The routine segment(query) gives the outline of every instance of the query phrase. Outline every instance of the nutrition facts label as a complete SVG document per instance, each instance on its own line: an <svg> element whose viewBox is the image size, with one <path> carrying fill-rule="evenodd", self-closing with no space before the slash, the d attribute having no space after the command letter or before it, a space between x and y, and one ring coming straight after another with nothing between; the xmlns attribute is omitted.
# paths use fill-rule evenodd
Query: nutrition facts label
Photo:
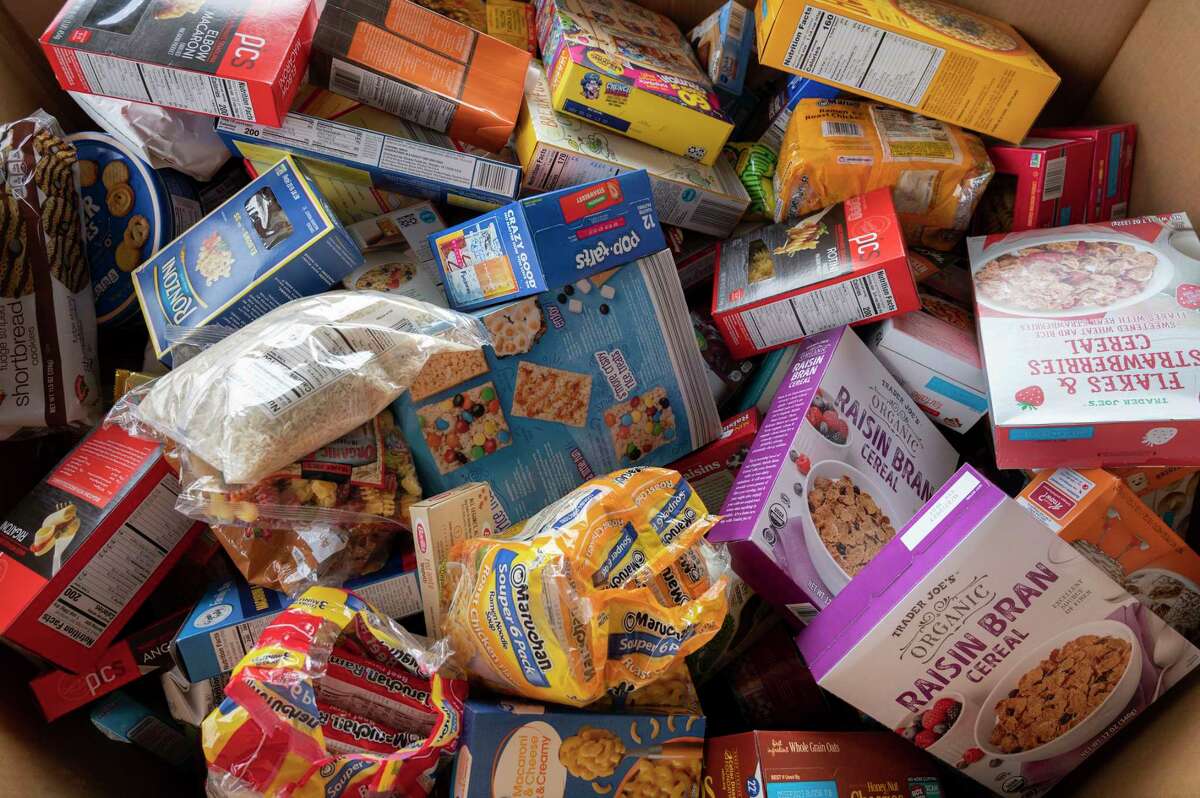
<svg viewBox="0 0 1200 798"><path fill-rule="evenodd" d="M246 82L80 51L76 51L75 55L92 93L185 109L207 114L236 118L253 122L255 117Z"/></svg>
<svg viewBox="0 0 1200 798"><path fill-rule="evenodd" d="M886 272L882 271L855 278L762 307L750 309L741 314L750 337L760 349L790 342L802 337L846 324L862 321L895 310L897 306Z"/></svg>
<svg viewBox="0 0 1200 798"><path fill-rule="evenodd" d="M330 87L333 91L429 128L443 132L448 129L457 107L454 103L428 91L422 90L399 81L380 76L338 59L332 59L330 70Z"/></svg>

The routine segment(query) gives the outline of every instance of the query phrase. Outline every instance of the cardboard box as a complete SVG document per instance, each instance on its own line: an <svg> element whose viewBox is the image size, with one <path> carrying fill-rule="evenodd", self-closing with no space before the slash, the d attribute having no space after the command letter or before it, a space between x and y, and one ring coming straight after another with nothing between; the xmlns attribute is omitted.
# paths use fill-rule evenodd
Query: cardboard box
<svg viewBox="0 0 1200 798"><path fill-rule="evenodd" d="M758 141L778 153L793 111L798 103L804 99L834 99L842 92L838 88L821 82L794 75L788 75L780 89L768 102L767 111L767 124L763 133L758 137Z"/></svg>
<svg viewBox="0 0 1200 798"><path fill-rule="evenodd" d="M807 0L803 3L759 0L756 11L758 57L761 64L826 82L846 90L1015 143L1022 140L1061 79L1011 25L947 3L912 0Z"/></svg>
<svg viewBox="0 0 1200 798"><path fill-rule="evenodd" d="M131 436L115 425L97 427L77 446L0 522L0 636L58 666L74 672L89 672L102 659L119 632L204 527L174 510L179 483L158 444Z"/></svg>
<svg viewBox="0 0 1200 798"><path fill-rule="evenodd" d="M433 263L433 254L428 242L428 235L444 229L445 223L436 207L428 201L411 200L410 204L369 219L347 225L346 230L361 250L367 252L376 249L408 246L422 263Z"/></svg>
<svg viewBox="0 0 1200 798"><path fill-rule="evenodd" d="M749 356L792 343L805 337L846 324L862 324L919 309L920 305L900 225L895 213L890 190L885 187L832 206L797 222L768 226L724 243L719 253L714 282L712 315L734 355Z"/></svg>
<svg viewBox="0 0 1200 798"><path fill-rule="evenodd" d="M709 509L714 509L721 507L732 486L737 473L759 429L759 413L754 407L723 420L721 435L717 440L672 463L668 467L680 473Z"/></svg>
<svg viewBox="0 0 1200 798"><path fill-rule="evenodd" d="M526 189L537 192L559 189L644 168L649 176L655 206L661 222L724 238L732 232L750 202L747 192L726 160L720 159L708 166L609 131L582 119L555 111L545 73L539 63L531 65L523 106L515 136L515 147L523 169L523 184Z"/></svg>
<svg viewBox="0 0 1200 798"><path fill-rule="evenodd" d="M796 639L819 684L885 725L913 738L913 742L998 794L1006 794L1015 784L1027 796L1041 796L1200 664L1200 652L1083 556L971 468L965 465L831 604ZM926 712L935 713L926 729Z"/></svg>
<svg viewBox="0 0 1200 798"><path fill-rule="evenodd" d="M170 366L176 341L167 340L167 326L195 329L212 323L237 329L289 300L325 291L363 263L360 252L295 160L287 156L142 264L133 274L134 286L156 356Z"/></svg>
<svg viewBox="0 0 1200 798"><path fill-rule="evenodd" d="M370 219L387 212L406 207L413 198L375 188L368 183L338 178L331 174L309 169L307 173L336 216L344 224L351 224ZM255 151L255 155L275 160L267 160L246 158L241 160L241 165L252 179L269 171L281 154L278 150L264 148Z"/></svg>
<svg viewBox="0 0 1200 798"><path fill-rule="evenodd" d="M1132 183L1134 151L1136 146L1137 124L1126 124L1041 128L1033 131L1035 135L1086 140L1093 144L1092 162L1090 170L1090 197L1085 216L1085 222L1100 222L1127 218Z"/></svg>
<svg viewBox="0 0 1200 798"><path fill-rule="evenodd" d="M183 766L193 761L196 751L195 741L170 719L132 698L121 690L108 696L90 712L90 718L94 726L106 737L114 741L132 744L176 766Z"/></svg>
<svg viewBox="0 0 1200 798"><path fill-rule="evenodd" d="M474 309L565 286L663 250L667 246L654 208L650 181L644 169L601 180L525 198L429 237L430 245L442 275L445 290L452 308Z"/></svg>
<svg viewBox="0 0 1200 798"><path fill-rule="evenodd" d="M721 510L722 521L707 535L711 542L728 544L736 573L764 598L804 622L832 600L955 470L958 457L949 443L860 339L846 326L807 338L799 349ZM852 512L853 525L847 525L842 507Z"/></svg>
<svg viewBox="0 0 1200 798"><path fill-rule="evenodd" d="M728 0L688 33L688 38L692 41L714 87L734 95L741 95L754 44L754 17L752 11L732 0Z"/></svg>
<svg viewBox="0 0 1200 798"><path fill-rule="evenodd" d="M102 95L270 125L279 125L295 94L306 65L318 16L312 0L282 0L268 4L200 3L194 12L185 4L158 2L121 6L99 0L69 0L39 40L61 86L66 90Z"/></svg>
<svg viewBox="0 0 1200 798"><path fill-rule="evenodd" d="M973 232L980 234L1012 232L1084 223L1089 203L1092 157L1092 144L1086 140L1028 136L1018 145L997 144L988 147L988 155L996 171L972 221Z"/></svg>

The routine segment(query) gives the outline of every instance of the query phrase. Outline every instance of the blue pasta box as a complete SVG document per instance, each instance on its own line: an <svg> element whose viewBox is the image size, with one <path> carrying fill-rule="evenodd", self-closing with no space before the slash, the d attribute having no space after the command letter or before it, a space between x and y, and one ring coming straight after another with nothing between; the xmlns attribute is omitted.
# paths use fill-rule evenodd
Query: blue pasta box
<svg viewBox="0 0 1200 798"><path fill-rule="evenodd" d="M729 0L691 30L689 37L696 49L699 57L715 87L736 96L742 93L745 77L750 64L750 54L755 48L755 32L753 11L741 5L735 0ZM727 110L722 103L722 110Z"/></svg>
<svg viewBox="0 0 1200 798"><path fill-rule="evenodd" d="M838 97L841 92L839 88L797 75L789 75L780 89L770 100L767 106L767 126L758 140L778 153L793 111L801 99L832 99Z"/></svg>
<svg viewBox="0 0 1200 798"><path fill-rule="evenodd" d="M653 202L650 180L645 170L639 170L526 198L429 236L430 246L444 280L444 288L453 308L475 309L566 286L667 248Z"/></svg>
<svg viewBox="0 0 1200 798"><path fill-rule="evenodd" d="M284 158L151 257L133 273L134 286L157 358L170 366L178 331L170 328L196 329L211 324L237 329L287 301L327 290L363 263L362 254L310 180L290 155Z"/></svg>

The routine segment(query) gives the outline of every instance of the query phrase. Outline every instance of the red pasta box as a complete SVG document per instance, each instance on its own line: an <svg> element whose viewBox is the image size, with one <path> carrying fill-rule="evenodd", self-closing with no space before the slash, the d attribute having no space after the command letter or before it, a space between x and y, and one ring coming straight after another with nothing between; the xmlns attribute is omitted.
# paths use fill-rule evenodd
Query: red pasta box
<svg viewBox="0 0 1200 798"><path fill-rule="evenodd" d="M1088 223L1127 218L1132 178L1134 151L1136 144L1137 129L1135 123L1105 125L1074 127L1043 128L1033 131L1036 135L1088 140L1093 144L1093 150L1090 177L1091 196L1086 217Z"/></svg>
<svg viewBox="0 0 1200 798"><path fill-rule="evenodd" d="M306 69L318 15L312 0L280 0L236 3L229 0L155 0L119 3L105 0L68 0L39 40L62 87L67 90L119 98L280 127Z"/></svg>
<svg viewBox="0 0 1200 798"><path fill-rule="evenodd" d="M723 421L721 436L714 441L667 466L679 472L702 499L707 508L720 508L733 484L733 481L759 428L759 415L757 409L752 407Z"/></svg>
<svg viewBox="0 0 1200 798"><path fill-rule="evenodd" d="M986 148L996 172L973 220L974 232L981 234L1013 232L1083 223L1089 201L1093 146L1090 141L1061 137L1027 137L1019 145L997 144Z"/></svg>
<svg viewBox="0 0 1200 798"><path fill-rule="evenodd" d="M888 187L845 200L795 222L764 227L721 244L715 269L712 316L734 356L745 357L790 344L812 334L849 324L856 326L921 308L902 232Z"/></svg>

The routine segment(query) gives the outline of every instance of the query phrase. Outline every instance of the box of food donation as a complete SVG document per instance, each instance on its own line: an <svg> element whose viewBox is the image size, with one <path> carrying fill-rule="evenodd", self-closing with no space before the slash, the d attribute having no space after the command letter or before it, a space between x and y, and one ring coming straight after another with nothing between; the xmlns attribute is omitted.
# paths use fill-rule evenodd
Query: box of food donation
<svg viewBox="0 0 1200 798"><path fill-rule="evenodd" d="M522 794L529 782L537 783L537 795L546 798L593 798L597 795L654 795L667 790L669 795L690 796L699 795L703 751L705 720L701 715L591 712L507 700L491 701L472 699L466 702L460 747L452 777L452 794L457 798L482 798L486 796Z"/></svg>
<svg viewBox="0 0 1200 798"><path fill-rule="evenodd" d="M1041 796L1200 664L1200 652L1099 568L971 468L965 465L829 606L796 639L820 685L998 794Z"/></svg>
<svg viewBox="0 0 1200 798"><path fill-rule="evenodd" d="M1195 465L1194 437L1200 430L1200 360L1186 343L1200 332L1200 261L1190 255L1200 250L1200 243L1185 213L969 239L979 340L987 378L998 468Z"/></svg>
<svg viewBox="0 0 1200 798"><path fill-rule="evenodd" d="M362 221L346 225L346 230L361 250L365 253L375 249L405 246L414 251L419 262L432 264L433 256L428 243L428 236L445 228L445 223L436 206L427 201L412 200L405 206Z"/></svg>
<svg viewBox="0 0 1200 798"><path fill-rule="evenodd" d="M322 13L314 37L308 75L310 82L426 127L493 152L504 147L516 122L525 74L531 54L408 0L330 0Z"/></svg>
<svg viewBox="0 0 1200 798"><path fill-rule="evenodd" d="M1071 543L1103 571L1194 644L1200 641L1200 557L1145 504L1118 476L1101 469L1076 470L1062 468L1043 470L1024 488L1017 500L1046 526Z"/></svg>
<svg viewBox="0 0 1200 798"><path fill-rule="evenodd" d="M132 437L115 425L99 426L77 446L0 522L0 636L60 667L76 672L91 670L104 655L121 629L204 527L174 510L179 484L160 447L153 442Z"/></svg>
<svg viewBox="0 0 1200 798"><path fill-rule="evenodd" d="M754 19L752 11L734 1L730 0L717 9L689 32L688 37L696 48L699 57L715 87L733 95L741 95L750 60L750 55L754 48Z"/></svg>
<svg viewBox="0 0 1200 798"><path fill-rule="evenodd" d="M720 248L714 279L712 316L734 355L748 356L791 343L813 334L845 324L861 324L916 310L920 304L901 229L887 188L846 200L795 222L764 227L726 242Z"/></svg>
<svg viewBox="0 0 1200 798"><path fill-rule="evenodd" d="M705 506L714 510L722 505L759 429L759 413L754 407L723 420L720 438L667 466L679 472L704 502Z"/></svg>
<svg viewBox="0 0 1200 798"><path fill-rule="evenodd" d="M1093 145L1088 140L1059 137L1028 136L1018 145L994 144L986 149L996 171L972 221L972 231L977 234L1003 233L1084 223L1089 203Z"/></svg>
<svg viewBox="0 0 1200 798"><path fill-rule="evenodd" d="M722 111L710 81L678 27L667 18L629 0L546 0L536 3L538 34L555 110L581 118L678 155L712 166L734 127Z"/></svg>
<svg viewBox="0 0 1200 798"><path fill-rule="evenodd" d="M771 798L858 796L865 798L944 798L948 794L939 779L938 767L934 760L918 751L894 735L883 732L755 731L707 739L705 746L706 785L710 785L715 798L748 798L762 795Z"/></svg>
<svg viewBox="0 0 1200 798"><path fill-rule="evenodd" d="M667 246L656 214L647 171L641 170L529 197L429 236L430 247L439 268L451 307L473 309L565 286L663 250Z"/></svg>
<svg viewBox="0 0 1200 798"><path fill-rule="evenodd" d="M307 64L317 17L317 7L309 0L281 0L267 4L226 2L214 3L158 0L142 3L114 3L103 0L69 0L39 40L60 84L67 90L114 97L277 126L291 103Z"/></svg>
<svg viewBox="0 0 1200 798"><path fill-rule="evenodd" d="M709 534L710 541L728 543L735 571L763 598L804 621L824 607L860 572L954 471L958 455L928 418L852 330L843 327L808 337L800 346L721 509L722 520Z"/></svg>
<svg viewBox="0 0 1200 798"><path fill-rule="evenodd" d="M1131 190L1134 152L1136 146L1137 126L1131 123L1092 126L1075 126L1034 129L1033 135L1085 140L1093 144L1092 160L1090 171L1090 196L1085 217L1085 222L1100 222L1127 218Z"/></svg>
<svg viewBox="0 0 1200 798"><path fill-rule="evenodd" d="M116 691L96 705L89 714L92 724L105 736L114 741L132 744L174 765L182 767L192 761L196 754L195 740L187 735L183 729L164 715L134 699L123 691Z"/></svg>
<svg viewBox="0 0 1200 798"><path fill-rule="evenodd" d="M544 71L538 62L530 67L522 111L515 135L515 148L523 169L523 186L530 191L549 191L644 168L649 176L656 210L663 223L722 237L730 235L750 201L746 191L727 162L721 158L710 167L626 137L579 118L555 111Z"/></svg>
<svg viewBox="0 0 1200 798"><path fill-rule="evenodd" d="M1020 141L1059 84L1059 77L1010 24L937 0L808 0L802 2L758 0L756 21L758 56L761 64L817 79L847 90L1014 143Z"/></svg>
<svg viewBox="0 0 1200 798"><path fill-rule="evenodd" d="M156 356L170 366L176 341L168 337L168 327L194 329L210 324L239 328L285 302L329 289L363 262L361 253L295 160L287 156L150 258L133 273L134 286Z"/></svg>

